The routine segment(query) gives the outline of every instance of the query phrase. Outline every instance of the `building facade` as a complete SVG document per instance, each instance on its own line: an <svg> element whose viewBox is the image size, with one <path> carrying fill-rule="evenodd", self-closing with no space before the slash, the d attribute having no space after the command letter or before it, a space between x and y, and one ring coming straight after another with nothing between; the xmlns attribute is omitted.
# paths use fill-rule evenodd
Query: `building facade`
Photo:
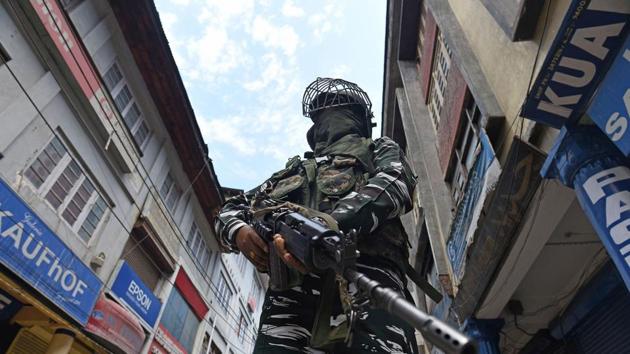
<svg viewBox="0 0 630 354"><path fill-rule="evenodd" d="M245 257L221 254L211 224L224 196L152 1L41 0L23 1L0 1L0 181L0 348L1 352L64 353L122 352L129 353L250 353L253 344L264 291L263 281Z"/></svg>
<svg viewBox="0 0 630 354"><path fill-rule="evenodd" d="M628 166L625 134L630 96L627 85L630 57L627 40L630 5L627 1L529 1L389 0L388 5L384 78L382 133L395 139L407 152L419 180L414 197L414 211L404 219L413 247L411 264L445 295L438 305L417 291L418 305L478 339L481 353L525 353L624 352L630 345L624 332L629 325L630 251L625 220ZM422 351L438 351L420 340Z"/></svg>

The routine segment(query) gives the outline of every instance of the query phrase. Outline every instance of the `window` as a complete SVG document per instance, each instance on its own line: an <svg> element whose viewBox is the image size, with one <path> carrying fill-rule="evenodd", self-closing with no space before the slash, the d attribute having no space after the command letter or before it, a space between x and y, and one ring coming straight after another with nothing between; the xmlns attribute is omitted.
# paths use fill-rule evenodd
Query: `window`
<svg viewBox="0 0 630 354"><path fill-rule="evenodd" d="M0 43L0 65L4 65L6 63L11 60L11 58L5 48Z"/></svg>
<svg viewBox="0 0 630 354"><path fill-rule="evenodd" d="M219 283L217 287L218 289L219 303L224 310L228 311L230 301L233 295L233 293L229 286L229 285L223 273L221 273L219 279Z"/></svg>
<svg viewBox="0 0 630 354"><path fill-rule="evenodd" d="M238 338L239 338L241 343L242 343L244 339L247 326L246 318L244 314L241 311L239 323L237 331Z"/></svg>
<svg viewBox="0 0 630 354"><path fill-rule="evenodd" d="M75 7L84 0L60 0L60 2L64 9L69 10L73 9Z"/></svg>
<svg viewBox="0 0 630 354"><path fill-rule="evenodd" d="M453 164L454 165L453 176L451 183L453 199L456 205L461 201L469 174L470 169L472 168L474 163L477 149L480 142L479 133L480 135L480 122L481 114L472 95L470 95L466 105L461 122L460 134L456 143L456 147Z"/></svg>
<svg viewBox="0 0 630 354"><path fill-rule="evenodd" d="M436 48L434 54L433 68L431 75L431 84L429 92L429 101L428 105L429 113L435 128L437 129L444 100L444 96L446 91L447 78L451 63L451 52L445 40L441 31L437 35Z"/></svg>
<svg viewBox="0 0 630 354"><path fill-rule="evenodd" d="M422 55L424 47L424 40L426 28L426 16L427 8L426 1L423 1L420 16L418 33L417 48L417 56L416 60L418 65L422 59Z"/></svg>
<svg viewBox="0 0 630 354"><path fill-rule="evenodd" d="M201 352L202 354L206 354L208 352L210 345L210 334L206 332L204 335L204 337L202 343Z"/></svg>
<svg viewBox="0 0 630 354"><path fill-rule="evenodd" d="M45 200L50 204L79 236L86 242L92 237L108 207L106 203L79 165L70 155L58 137L54 137L39 154L31 165L25 170L24 175L44 196Z"/></svg>
<svg viewBox="0 0 630 354"><path fill-rule="evenodd" d="M114 63L103 77L103 81L114 99L114 104L123 118L124 123L129 130L134 140L142 150L149 137L149 128L136 102L118 65Z"/></svg>
<svg viewBox="0 0 630 354"><path fill-rule="evenodd" d="M177 208L177 203L182 194L181 189L177 186L170 173L168 173L160 189L160 193L168 209L174 214Z"/></svg>
<svg viewBox="0 0 630 354"><path fill-rule="evenodd" d="M203 237L195 222L193 222L190 229L187 240L187 245L191 251L191 255L195 258L195 260L204 270L209 268L210 262L211 254L208 247L206 242Z"/></svg>
<svg viewBox="0 0 630 354"><path fill-rule="evenodd" d="M184 346L188 353L192 353L193 346L195 338L200 321L194 313L177 288L173 288L167 302L161 319L161 323L175 339Z"/></svg>
<svg viewBox="0 0 630 354"><path fill-rule="evenodd" d="M241 273L242 274L244 275L247 263L247 258L241 253L237 255L236 254L238 266Z"/></svg>

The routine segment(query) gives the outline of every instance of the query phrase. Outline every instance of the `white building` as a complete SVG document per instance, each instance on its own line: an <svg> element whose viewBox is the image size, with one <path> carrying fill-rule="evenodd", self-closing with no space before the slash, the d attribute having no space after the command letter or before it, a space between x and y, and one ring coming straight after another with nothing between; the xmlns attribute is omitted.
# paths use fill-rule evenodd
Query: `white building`
<svg viewBox="0 0 630 354"><path fill-rule="evenodd" d="M0 351L42 353L53 347L57 353L74 353L120 351L126 352L251 353L263 296L263 283L252 265L241 256L221 255L210 223L224 197L152 1L46 0L0 1L0 265Z"/></svg>

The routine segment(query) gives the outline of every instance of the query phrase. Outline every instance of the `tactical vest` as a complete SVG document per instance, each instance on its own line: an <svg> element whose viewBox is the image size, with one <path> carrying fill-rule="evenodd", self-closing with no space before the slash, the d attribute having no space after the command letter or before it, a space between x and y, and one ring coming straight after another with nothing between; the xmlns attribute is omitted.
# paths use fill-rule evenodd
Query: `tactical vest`
<svg viewBox="0 0 630 354"><path fill-rule="evenodd" d="M303 205L322 212L331 213L337 202L352 192L356 192L366 185L368 180L372 176L365 165L355 157L342 155L302 159L298 156L289 159L284 169L273 174L270 180L270 186L269 195L275 199L284 200ZM382 257L396 266L404 277L408 256L408 237L399 218L393 218L381 223L377 229L368 234L359 234L358 239L358 250L364 255Z"/></svg>

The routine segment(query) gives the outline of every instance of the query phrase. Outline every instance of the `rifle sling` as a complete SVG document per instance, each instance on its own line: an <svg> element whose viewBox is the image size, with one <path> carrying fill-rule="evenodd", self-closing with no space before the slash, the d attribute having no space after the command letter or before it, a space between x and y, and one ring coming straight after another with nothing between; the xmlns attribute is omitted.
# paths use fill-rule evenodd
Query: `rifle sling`
<svg viewBox="0 0 630 354"><path fill-rule="evenodd" d="M426 295L438 304L442 299L443 295L425 279L409 264L408 264L406 268L406 274L424 293Z"/></svg>

